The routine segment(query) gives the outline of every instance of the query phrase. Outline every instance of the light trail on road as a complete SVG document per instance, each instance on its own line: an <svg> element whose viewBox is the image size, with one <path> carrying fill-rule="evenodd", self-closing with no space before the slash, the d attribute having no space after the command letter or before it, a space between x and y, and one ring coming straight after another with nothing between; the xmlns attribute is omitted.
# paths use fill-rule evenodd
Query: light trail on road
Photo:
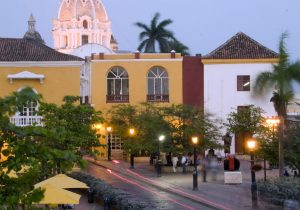
<svg viewBox="0 0 300 210"><path fill-rule="evenodd" d="M113 172L109 169L107 169L107 173L108 172L118 178L124 181L139 187L149 192L153 193L162 197L164 197L168 200L177 204L187 209L192 210L196 210L196 209L192 207L185 204L180 203L180 202L175 199L168 198L167 196L161 195L161 194L150 189L139 184L138 183L131 180L125 178Z"/></svg>
<svg viewBox="0 0 300 210"><path fill-rule="evenodd" d="M175 210L184 210L182 209L191 210L206 210L213 209L199 203L173 193L162 190L144 181L140 178L136 177L137 179L133 178L133 175L124 170L124 173L119 174L118 171L108 168L102 165L91 163L88 168L87 172L93 176L99 178L109 184L115 187L123 190L145 201L155 205L155 209L159 209L168 210L166 209Z"/></svg>
<svg viewBox="0 0 300 210"><path fill-rule="evenodd" d="M221 205L208 200L201 197L197 195L194 195L184 191L173 188L172 189L172 190L177 192L181 194L182 194L195 198L195 199L203 202L213 206L219 209L228 210L232 210L229 208ZM126 169L126 171L145 180L147 180L147 181L157 185L157 183L153 180L143 176L143 175L140 174L129 169Z"/></svg>

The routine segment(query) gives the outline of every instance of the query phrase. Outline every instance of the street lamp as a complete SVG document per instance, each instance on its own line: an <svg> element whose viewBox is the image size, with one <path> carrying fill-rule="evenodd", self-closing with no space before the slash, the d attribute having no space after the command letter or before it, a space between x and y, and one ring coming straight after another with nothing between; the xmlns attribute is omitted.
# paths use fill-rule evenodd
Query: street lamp
<svg viewBox="0 0 300 210"><path fill-rule="evenodd" d="M192 138L192 142L194 145L194 165L193 180L193 190L196 190L194 191L198 190L198 179L197 164L196 149L196 147L198 143L198 137L194 136Z"/></svg>
<svg viewBox="0 0 300 210"><path fill-rule="evenodd" d="M130 157L130 168L133 169L134 169L134 155L132 150L131 148ZM132 139L132 143L135 143L133 141L133 137L135 134L135 129L134 128L130 128L129 131L129 133Z"/></svg>
<svg viewBox="0 0 300 210"><path fill-rule="evenodd" d="M251 182L252 180L251 186L252 202L253 207L256 207L257 205L257 188L255 176L255 172L253 167L254 165L254 150L256 146L256 141L252 139L250 139L249 141L248 139L247 145L250 151L251 167Z"/></svg>
<svg viewBox="0 0 300 210"><path fill-rule="evenodd" d="M102 126L102 124L101 123L97 123L93 125L93 129L97 130L101 130Z"/></svg>
<svg viewBox="0 0 300 210"><path fill-rule="evenodd" d="M108 140L108 161L111 161L111 137L112 127L108 126L106 130L107 130Z"/></svg>
<svg viewBox="0 0 300 210"><path fill-rule="evenodd" d="M162 142L165 138L165 136L164 135L160 135L158 139L159 140L158 143L158 158L156 166L157 168L157 176L160 177L161 175L161 169L162 165L160 157L160 142Z"/></svg>
<svg viewBox="0 0 300 210"><path fill-rule="evenodd" d="M271 117L273 118L267 118L266 121L267 124L270 129L272 129L272 137L274 141L275 133L275 128L279 125L280 121L279 118L278 118L274 116ZM264 163L263 161L264 167L264 181L266 181L266 159L264 154Z"/></svg>

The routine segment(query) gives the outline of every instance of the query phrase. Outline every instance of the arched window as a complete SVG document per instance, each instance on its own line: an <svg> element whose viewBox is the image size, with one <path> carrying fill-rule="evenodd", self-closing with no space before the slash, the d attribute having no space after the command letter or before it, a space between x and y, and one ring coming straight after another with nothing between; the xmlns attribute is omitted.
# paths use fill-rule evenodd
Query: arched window
<svg viewBox="0 0 300 210"><path fill-rule="evenodd" d="M120 67L113 67L109 72L107 76L107 103L124 103L129 102L129 85L128 74L124 68Z"/></svg>
<svg viewBox="0 0 300 210"><path fill-rule="evenodd" d="M86 29L88 28L88 24L87 20L83 20L83 28Z"/></svg>
<svg viewBox="0 0 300 210"><path fill-rule="evenodd" d="M147 76L148 82L148 90L147 101L150 102L169 102L169 80L167 71L164 68L160 67L154 67L150 69Z"/></svg>
<svg viewBox="0 0 300 210"><path fill-rule="evenodd" d="M42 126L42 116L39 116L37 115L38 107L39 106L37 101L28 101L25 105L24 103L23 109L18 112L15 113L15 115L10 117L10 121L11 123L21 127L27 126L31 126L35 125L38 126ZM22 88L17 91L21 91L24 89ZM37 93L34 89L32 90L36 93Z"/></svg>

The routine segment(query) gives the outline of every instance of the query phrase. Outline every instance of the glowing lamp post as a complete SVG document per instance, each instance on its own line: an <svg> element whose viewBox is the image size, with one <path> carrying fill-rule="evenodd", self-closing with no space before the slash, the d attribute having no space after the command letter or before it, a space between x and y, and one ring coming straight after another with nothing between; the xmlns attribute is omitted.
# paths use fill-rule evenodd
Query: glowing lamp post
<svg viewBox="0 0 300 210"><path fill-rule="evenodd" d="M131 148L130 157L130 168L133 169L134 169L134 155L132 150ZM135 140L133 138L135 134L135 129L134 128L130 128L129 131L129 135L130 135L132 139L132 143L135 143L133 141Z"/></svg>
<svg viewBox="0 0 300 210"><path fill-rule="evenodd" d="M101 130L102 126L102 124L98 123L96 124L95 125L94 123L93 128L98 131L99 130Z"/></svg>
<svg viewBox="0 0 300 210"><path fill-rule="evenodd" d="M198 137L194 137L196 136L192 137L192 142L194 146L194 165L193 180L193 190L198 190L198 179L197 164L196 148L196 147L198 143Z"/></svg>
<svg viewBox="0 0 300 210"><path fill-rule="evenodd" d="M111 161L111 137L112 127L108 126L106 130L107 130L108 140L108 161Z"/></svg>
<svg viewBox="0 0 300 210"><path fill-rule="evenodd" d="M160 135L158 139L158 157L156 166L157 168L157 176L160 177L161 175L161 169L162 165L160 157L160 142L164 141L165 140L165 136L164 135Z"/></svg>
<svg viewBox="0 0 300 210"><path fill-rule="evenodd" d="M254 167L253 169L254 163L254 150L256 146L256 141L252 139L247 142L247 145L250 151L250 155L251 169L251 182L252 180L251 186L252 202L253 207L256 207L257 205L257 188L255 174Z"/></svg>

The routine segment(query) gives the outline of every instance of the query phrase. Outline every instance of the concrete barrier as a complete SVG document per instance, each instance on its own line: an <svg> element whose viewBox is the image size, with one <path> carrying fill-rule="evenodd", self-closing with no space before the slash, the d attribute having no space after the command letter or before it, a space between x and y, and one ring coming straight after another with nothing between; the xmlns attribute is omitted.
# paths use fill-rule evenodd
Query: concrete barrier
<svg viewBox="0 0 300 210"><path fill-rule="evenodd" d="M227 184L241 184L242 182L242 172L238 171L228 171L224 172L224 183Z"/></svg>

